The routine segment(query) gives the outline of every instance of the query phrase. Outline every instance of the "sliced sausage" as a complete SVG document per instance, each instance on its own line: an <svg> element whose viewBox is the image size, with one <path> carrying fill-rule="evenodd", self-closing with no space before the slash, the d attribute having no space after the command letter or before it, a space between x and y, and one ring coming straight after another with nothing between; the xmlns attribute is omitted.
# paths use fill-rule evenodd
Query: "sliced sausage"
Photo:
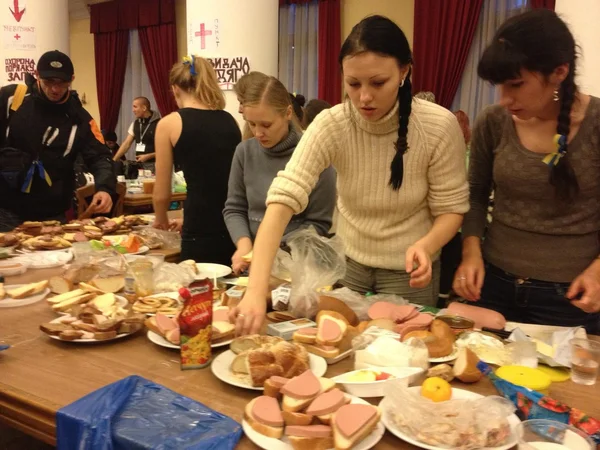
<svg viewBox="0 0 600 450"><path fill-rule="evenodd" d="M318 396L310 405L306 410L306 414L320 416L332 413L336 411L347 402L343 392L336 388L335 388Z"/></svg>
<svg viewBox="0 0 600 450"><path fill-rule="evenodd" d="M213 309L213 322L220 321L229 322L229 308L225 307L219 307L221 308L217 308Z"/></svg>
<svg viewBox="0 0 600 450"><path fill-rule="evenodd" d="M320 324L320 330L321 340L327 342L338 341L342 333L342 330L340 326L337 322L333 320L328 318L324 318Z"/></svg>
<svg viewBox="0 0 600 450"><path fill-rule="evenodd" d="M433 316L429 314L419 313L416 317L400 324L395 326L394 331L402 335L412 331L421 330L427 330L433 320Z"/></svg>
<svg viewBox="0 0 600 450"><path fill-rule="evenodd" d="M279 376L273 376L269 378L269 380L273 385L275 387L280 389L281 388L291 380L288 378L283 377Z"/></svg>
<svg viewBox="0 0 600 450"><path fill-rule="evenodd" d="M317 395L321 389L321 385L319 380L310 369L300 375L291 379L291 380L282 387L281 393L297 399L305 399L313 397Z"/></svg>
<svg viewBox="0 0 600 450"><path fill-rule="evenodd" d="M257 421L266 425L274 427L282 427L284 424L283 416L276 398L267 396L261 396L255 399L252 409L252 415Z"/></svg>
<svg viewBox="0 0 600 450"><path fill-rule="evenodd" d="M380 318L387 319L392 319L392 312L396 306L390 302L386 302L380 301L382 302L377 302L370 306L368 310L368 315L371 320L382 319Z"/></svg>
<svg viewBox="0 0 600 450"><path fill-rule="evenodd" d="M475 328L480 329L484 327L493 329L502 330L506 327L506 320L503 315L495 311L489 309L456 302L453 302L447 307L448 314L460 316L473 320L475 323Z"/></svg>
<svg viewBox="0 0 600 450"><path fill-rule="evenodd" d="M304 329L300 329L295 332L296 334L310 336L316 336L318 331L317 328L302 328Z"/></svg>
<svg viewBox="0 0 600 450"><path fill-rule="evenodd" d="M290 425L285 428L285 435L292 436L314 438L326 438L332 436L332 430L330 426L324 425L309 425L305 426L297 425Z"/></svg>
<svg viewBox="0 0 600 450"><path fill-rule="evenodd" d="M414 305L395 305L391 312L391 317L396 323L400 323L406 321L410 317L414 317L417 309Z"/></svg>
<svg viewBox="0 0 600 450"><path fill-rule="evenodd" d="M349 438L356 433L377 414L377 410L375 406L362 404L349 404L341 407L335 414L333 420L335 425L344 437Z"/></svg>
<svg viewBox="0 0 600 450"><path fill-rule="evenodd" d="M88 239L85 235L85 234L81 232L77 232L76 234L75 232L73 239L77 242L84 242L88 241Z"/></svg>

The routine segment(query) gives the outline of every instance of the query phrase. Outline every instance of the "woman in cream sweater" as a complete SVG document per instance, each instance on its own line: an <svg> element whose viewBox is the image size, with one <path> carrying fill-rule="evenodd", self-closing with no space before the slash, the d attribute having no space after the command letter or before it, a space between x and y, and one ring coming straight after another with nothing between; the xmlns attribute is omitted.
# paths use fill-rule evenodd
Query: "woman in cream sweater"
<svg viewBox="0 0 600 450"><path fill-rule="evenodd" d="M463 215L468 209L468 186L466 180L464 138L454 115L446 109L429 102L412 99L410 77L412 58L408 42L403 32L393 21L381 16L369 16L356 25L342 47L339 59L342 67L345 87L349 100L321 113L305 132L285 170L279 173L271 186L267 200L268 208L256 238L248 290L241 304L230 312L239 334L258 332L264 319L270 270L282 235L289 220L307 206L309 196L323 170L331 165L337 170L338 214L337 233L343 238L349 266L342 284L360 292L371 291L399 294L412 301L432 305L437 301L438 259L440 248L455 235L461 225Z"/></svg>

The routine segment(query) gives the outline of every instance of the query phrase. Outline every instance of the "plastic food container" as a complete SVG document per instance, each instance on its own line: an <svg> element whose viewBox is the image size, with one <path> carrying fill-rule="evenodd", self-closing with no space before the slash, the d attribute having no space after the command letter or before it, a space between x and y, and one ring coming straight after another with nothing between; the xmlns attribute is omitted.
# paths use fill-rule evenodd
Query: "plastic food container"
<svg viewBox="0 0 600 450"><path fill-rule="evenodd" d="M435 318L448 324L451 328L455 334L459 334L465 331L470 331L474 330L475 322L469 319L460 316L448 315L442 315Z"/></svg>
<svg viewBox="0 0 600 450"><path fill-rule="evenodd" d="M348 372L332 378L333 381L342 385L347 393L361 398L378 397L382 397L386 394L384 393L387 382L401 380L408 386L416 381L424 371L423 369L414 367L371 367L373 368L362 369ZM394 376L385 380L377 381L351 381L353 376L360 372L365 371L384 372Z"/></svg>

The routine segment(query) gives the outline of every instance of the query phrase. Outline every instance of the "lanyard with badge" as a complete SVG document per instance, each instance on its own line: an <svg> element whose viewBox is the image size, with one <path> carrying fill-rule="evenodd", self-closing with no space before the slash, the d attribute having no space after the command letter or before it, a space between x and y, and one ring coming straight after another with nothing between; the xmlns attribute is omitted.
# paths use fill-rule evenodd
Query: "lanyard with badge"
<svg viewBox="0 0 600 450"><path fill-rule="evenodd" d="M140 132L140 142L136 144L136 153L145 153L145 145L142 141L151 124L150 119L148 123L148 124L143 132L142 131L142 123L141 119L139 124Z"/></svg>

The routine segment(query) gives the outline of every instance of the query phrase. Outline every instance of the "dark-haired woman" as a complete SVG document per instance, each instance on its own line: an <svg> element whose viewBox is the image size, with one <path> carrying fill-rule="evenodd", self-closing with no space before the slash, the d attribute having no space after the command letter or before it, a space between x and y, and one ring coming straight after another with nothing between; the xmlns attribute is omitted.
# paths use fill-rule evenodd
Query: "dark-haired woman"
<svg viewBox="0 0 600 450"><path fill-rule="evenodd" d="M275 179L269 191L267 211L256 238L249 286L243 301L232 312L238 333L257 332L264 318L270 269L282 235L290 219L306 207L309 196L322 171L331 165L337 170L338 203L339 214L337 232L343 239L348 262L343 285L360 292L373 291L398 294L421 304L436 304L439 272L438 254L440 249L457 231L468 208L464 138L453 113L431 103L412 99L410 82L411 52L405 35L395 23L385 17L371 16L356 25L342 47L339 59L349 100L321 113L305 132L285 170Z"/></svg>
<svg viewBox="0 0 600 450"><path fill-rule="evenodd" d="M566 24L552 11L541 9L528 12L510 19L501 26L479 63L478 72L481 77L499 86L501 90L500 104L488 108L477 118L472 137L470 164L471 208L463 225L463 260L455 275L454 290L467 299L500 312L508 319L520 322L568 326L585 325L589 331L598 332L598 315L590 314L600 310L600 99L579 92L574 82L576 69L576 43ZM486 231L487 207L492 186L495 196L492 222Z"/></svg>

